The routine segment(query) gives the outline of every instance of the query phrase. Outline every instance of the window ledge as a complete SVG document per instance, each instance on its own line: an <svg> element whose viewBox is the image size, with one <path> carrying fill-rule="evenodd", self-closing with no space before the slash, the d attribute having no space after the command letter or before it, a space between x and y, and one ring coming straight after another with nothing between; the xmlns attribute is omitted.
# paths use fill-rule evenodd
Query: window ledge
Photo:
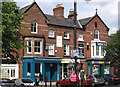
<svg viewBox="0 0 120 87"><path fill-rule="evenodd" d="M64 38L64 40L70 40L70 38Z"/></svg>
<svg viewBox="0 0 120 87"><path fill-rule="evenodd" d="M27 54L32 54L32 52L27 52Z"/></svg>
<svg viewBox="0 0 120 87"><path fill-rule="evenodd" d="M64 55L64 57L70 57L70 55Z"/></svg>
<svg viewBox="0 0 120 87"><path fill-rule="evenodd" d="M50 39L55 39L55 37L47 37Z"/></svg>
<svg viewBox="0 0 120 87"><path fill-rule="evenodd" d="M55 57L55 55L47 55L50 57Z"/></svg>
<svg viewBox="0 0 120 87"><path fill-rule="evenodd" d="M34 54L40 54L42 53L38 53L34 52Z"/></svg>
<svg viewBox="0 0 120 87"><path fill-rule="evenodd" d="M81 39L78 39L79 42L83 42L84 40L83 39L79 40Z"/></svg>
<svg viewBox="0 0 120 87"><path fill-rule="evenodd" d="M37 34L37 32L36 32L32 32L30 33Z"/></svg>

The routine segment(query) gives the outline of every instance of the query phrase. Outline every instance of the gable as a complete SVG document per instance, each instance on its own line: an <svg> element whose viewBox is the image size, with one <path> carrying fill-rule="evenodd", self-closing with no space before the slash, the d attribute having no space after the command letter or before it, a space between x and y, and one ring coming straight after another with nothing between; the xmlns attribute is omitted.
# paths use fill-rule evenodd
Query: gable
<svg viewBox="0 0 120 87"><path fill-rule="evenodd" d="M91 21L92 23L92 19L93 20L97 17L103 24L107 29L108 32L109 30L109 29L105 23L103 21L98 15L99 14L96 14L88 20L85 24L86 27Z"/></svg>

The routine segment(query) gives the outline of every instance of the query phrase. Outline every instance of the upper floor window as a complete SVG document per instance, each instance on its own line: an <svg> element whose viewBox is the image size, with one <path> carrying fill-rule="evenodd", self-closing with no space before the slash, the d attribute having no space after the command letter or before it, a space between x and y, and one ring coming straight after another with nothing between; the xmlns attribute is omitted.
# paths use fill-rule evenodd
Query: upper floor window
<svg viewBox="0 0 120 87"><path fill-rule="evenodd" d="M69 32L64 32L64 39L69 39Z"/></svg>
<svg viewBox="0 0 120 87"><path fill-rule="evenodd" d="M84 45L82 44L78 44L78 46L79 56L84 56Z"/></svg>
<svg viewBox="0 0 120 87"><path fill-rule="evenodd" d="M54 30L49 30L49 37L54 37Z"/></svg>
<svg viewBox="0 0 120 87"><path fill-rule="evenodd" d="M94 37L96 39L98 39L99 33L100 32L96 29L95 28Z"/></svg>
<svg viewBox="0 0 120 87"><path fill-rule="evenodd" d="M69 55L69 45L64 45L64 55Z"/></svg>
<svg viewBox="0 0 120 87"><path fill-rule="evenodd" d="M99 47L100 46L96 45L96 56L99 56Z"/></svg>
<svg viewBox="0 0 120 87"><path fill-rule="evenodd" d="M37 33L37 22L36 21L32 21L31 24L31 33Z"/></svg>
<svg viewBox="0 0 120 87"><path fill-rule="evenodd" d="M55 44L51 43L49 45L49 55L54 55L54 45Z"/></svg>
<svg viewBox="0 0 120 87"><path fill-rule="evenodd" d="M78 41L83 41L83 35L84 34L80 33L78 35Z"/></svg>
<svg viewBox="0 0 120 87"><path fill-rule="evenodd" d="M28 45L27 49L27 53L31 53L31 47L32 49L31 40L28 40L27 43L27 47Z"/></svg>
<svg viewBox="0 0 120 87"><path fill-rule="evenodd" d="M95 22L95 28L97 28L97 22Z"/></svg>
<svg viewBox="0 0 120 87"><path fill-rule="evenodd" d="M34 53L36 53L40 54L41 52L41 41L39 40L35 40L34 43Z"/></svg>

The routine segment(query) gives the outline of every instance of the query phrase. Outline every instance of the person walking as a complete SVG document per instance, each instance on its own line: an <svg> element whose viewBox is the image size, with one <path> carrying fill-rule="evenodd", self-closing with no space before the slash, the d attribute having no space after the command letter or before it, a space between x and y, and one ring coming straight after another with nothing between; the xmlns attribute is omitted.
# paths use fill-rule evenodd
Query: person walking
<svg viewBox="0 0 120 87"><path fill-rule="evenodd" d="M42 85L43 87L43 78L44 78L42 74L41 73L40 71L39 78L40 79L39 82L40 80L39 85L40 87Z"/></svg>
<svg viewBox="0 0 120 87"><path fill-rule="evenodd" d="M81 70L80 76L81 84L83 87L84 87L84 70Z"/></svg>
<svg viewBox="0 0 120 87"><path fill-rule="evenodd" d="M77 85L77 76L74 71L73 72L70 76L71 83L72 87L76 87Z"/></svg>

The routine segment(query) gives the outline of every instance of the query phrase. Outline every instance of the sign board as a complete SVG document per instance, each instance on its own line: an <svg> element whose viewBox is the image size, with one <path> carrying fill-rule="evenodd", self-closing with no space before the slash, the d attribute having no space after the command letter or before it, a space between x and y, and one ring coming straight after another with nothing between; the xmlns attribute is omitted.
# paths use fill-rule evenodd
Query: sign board
<svg viewBox="0 0 120 87"><path fill-rule="evenodd" d="M56 36L56 46L58 47L62 47L62 36Z"/></svg>
<svg viewBox="0 0 120 87"><path fill-rule="evenodd" d="M97 45L102 46L106 46L106 43L101 42L97 42Z"/></svg>
<svg viewBox="0 0 120 87"><path fill-rule="evenodd" d="M78 50L71 50L71 56L73 57L78 56Z"/></svg>

